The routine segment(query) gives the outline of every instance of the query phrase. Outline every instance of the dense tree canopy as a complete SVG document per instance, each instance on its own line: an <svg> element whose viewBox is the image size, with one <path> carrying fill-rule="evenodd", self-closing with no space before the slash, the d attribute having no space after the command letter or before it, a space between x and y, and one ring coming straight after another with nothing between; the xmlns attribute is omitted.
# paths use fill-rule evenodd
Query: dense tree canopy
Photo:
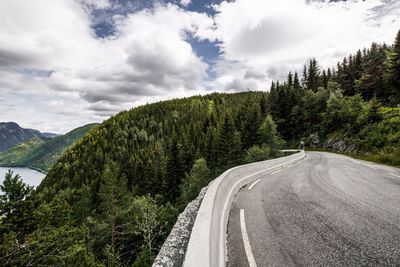
<svg viewBox="0 0 400 267"><path fill-rule="evenodd" d="M258 152L256 159L267 159L278 154L273 151L279 148L281 141L272 118L267 113L267 92L250 92L234 94L213 94L202 97L198 96L146 105L116 115L95 128L68 150L54 165L35 193L35 215L39 223L46 217L50 220L60 215L59 223L40 224L20 237L28 244L35 243L39 233L50 227L40 239L47 244L56 237L71 233L71 238L64 243L60 243L60 258L64 247L70 242L78 242L80 252L87 251L86 260L96 264L129 265L141 266L150 264L162 242L168 234L176 219L177 212L186 206L212 178L227 168L248 161L246 149ZM51 253L47 247L40 250L37 255ZM8 229L7 233L14 233L16 229ZM59 214L60 208L67 211L63 214ZM50 260L49 264L59 264ZM263 147L257 151L257 146ZM25 255L23 249L20 255Z"/></svg>

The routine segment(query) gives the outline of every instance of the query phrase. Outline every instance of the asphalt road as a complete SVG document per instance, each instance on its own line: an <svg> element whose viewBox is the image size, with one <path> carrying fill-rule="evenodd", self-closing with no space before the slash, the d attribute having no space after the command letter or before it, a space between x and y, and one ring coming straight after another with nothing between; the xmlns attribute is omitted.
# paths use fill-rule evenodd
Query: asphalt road
<svg viewBox="0 0 400 267"><path fill-rule="evenodd" d="M400 266L400 169L384 166L329 153L309 152L305 159L276 173L269 174L254 183L249 184L240 190L234 201L228 223L228 266L390 266Z"/></svg>

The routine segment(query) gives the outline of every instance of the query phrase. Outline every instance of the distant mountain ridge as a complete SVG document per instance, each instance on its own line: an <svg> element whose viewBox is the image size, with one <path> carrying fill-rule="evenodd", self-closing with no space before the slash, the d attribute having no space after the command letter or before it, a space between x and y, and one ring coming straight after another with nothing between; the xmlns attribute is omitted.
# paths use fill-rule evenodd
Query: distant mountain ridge
<svg viewBox="0 0 400 267"><path fill-rule="evenodd" d="M18 144L7 150L0 153L0 166L12 167L13 166L21 166L34 168L47 171L52 165L69 147L86 134L89 130L98 125L99 124L89 124L75 129L64 135L58 135L39 132L41 136L37 136ZM53 138L48 138L52 136L56 136Z"/></svg>
<svg viewBox="0 0 400 267"><path fill-rule="evenodd" d="M60 134L53 133L47 132L43 132L41 133L43 137L50 138L54 138L58 136L60 136Z"/></svg>
<svg viewBox="0 0 400 267"><path fill-rule="evenodd" d="M19 126L17 123L13 122L0 122L0 152L8 149L18 144L31 139L35 137L43 137L42 133L40 131L32 129L25 129Z"/></svg>

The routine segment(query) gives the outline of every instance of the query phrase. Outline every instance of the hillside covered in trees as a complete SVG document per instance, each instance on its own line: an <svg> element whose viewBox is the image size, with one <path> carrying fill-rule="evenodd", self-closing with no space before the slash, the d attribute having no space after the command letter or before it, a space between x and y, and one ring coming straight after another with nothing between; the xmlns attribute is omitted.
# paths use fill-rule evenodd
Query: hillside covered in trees
<svg viewBox="0 0 400 267"><path fill-rule="evenodd" d="M11 167L15 166L20 167L28 167L38 169L44 171L48 171L54 163L61 157L65 150L79 139L84 136L87 132L98 124L89 124L73 130L64 135L60 135L52 138L39 137L35 137L17 145L7 150L0 153L0 166Z"/></svg>
<svg viewBox="0 0 400 267"><path fill-rule="evenodd" d="M8 251L2 254L9 264L27 264L26 260L34 258L44 264L56 265L77 260L80 252L85 258L86 263L107 264L111 262L139 266L149 265L174 223L178 214L212 178L227 168L242 163L266 159L277 155L276 149L283 143L277 133L275 124L267 112L267 92L251 92L235 94L214 94L202 97L198 96L146 105L119 114L93 129L73 146L57 161L35 193L30 198L35 211L31 214L35 221L43 221L43 225L25 225L21 223L6 224L11 218L5 217L4 222L8 227L1 233L15 233L17 240L31 244L40 244L40 248L22 249L12 256L7 256ZM43 257L56 248L58 257ZM2 241L13 243L16 237L12 235ZM47 218L54 218L54 222L46 224ZM62 244L54 240L65 239ZM7 245L12 253L12 245ZM71 251L75 245L77 251Z"/></svg>
<svg viewBox="0 0 400 267"><path fill-rule="evenodd" d="M43 137L43 134L38 131L39 130L29 129L25 129L21 127L16 123L12 122L0 122L0 152L8 149L20 143L31 139L35 137Z"/></svg>
<svg viewBox="0 0 400 267"><path fill-rule="evenodd" d="M301 77L296 73L289 73L287 80L282 83L276 82L272 83L268 99L268 105L270 113L277 124L279 132L286 141L294 143L303 138L309 146L325 147L329 149L366 155L370 159L385 163L400 165L400 31L394 45L390 46L373 43L370 48L357 51L356 54L350 55L337 64L336 68L321 70L316 60L312 60L305 66Z"/></svg>
<svg viewBox="0 0 400 267"><path fill-rule="evenodd" d="M179 213L189 201L195 198L201 188L217 175L231 166L278 156L276 149L283 146L284 142L297 145L301 139L316 145L328 144L328 140L340 140L352 146L354 151L383 156L393 164L398 164L400 141L400 110L397 106L400 101L400 33L393 46L373 44L371 48L360 51L340 62L336 68L321 70L316 60L312 60L305 68L302 76L296 73L288 75L287 81L273 83L270 92L249 92L233 94L214 94L161 102L142 106L116 115L93 129L66 152L55 164L36 191L24 186L14 174L9 173L2 188L6 194L0 197L1 235L0 258L5 266L23 265L90 266L149 266L159 247L168 234Z"/></svg>

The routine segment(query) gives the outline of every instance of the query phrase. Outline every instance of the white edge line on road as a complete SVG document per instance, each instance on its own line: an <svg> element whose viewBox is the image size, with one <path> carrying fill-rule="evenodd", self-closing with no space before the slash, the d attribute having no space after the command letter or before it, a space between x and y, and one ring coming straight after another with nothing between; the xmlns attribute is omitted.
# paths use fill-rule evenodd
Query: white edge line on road
<svg viewBox="0 0 400 267"><path fill-rule="evenodd" d="M361 165L366 166L373 169L377 170L378 168L375 167L363 162L358 161L353 159L354 162Z"/></svg>
<svg viewBox="0 0 400 267"><path fill-rule="evenodd" d="M281 170L281 169L274 172L271 173L272 175L277 173L281 171Z"/></svg>
<svg viewBox="0 0 400 267"><path fill-rule="evenodd" d="M377 168L366 164L364 164L364 165L373 169L377 170Z"/></svg>
<svg viewBox="0 0 400 267"><path fill-rule="evenodd" d="M366 166L373 169L377 170L378 168L375 167L370 165L371 164L369 164L362 162L354 160L355 162L361 165Z"/></svg>
<svg viewBox="0 0 400 267"><path fill-rule="evenodd" d="M225 257L219 257L222 259L226 259L226 254L225 254L227 250L226 248L225 237L224 229L225 221L221 219L220 226L220 253L224 253ZM282 163L275 166L273 166L255 173L249 175L237 181L236 182L228 193L228 196L232 194L233 188L242 181L248 178L269 170L271 170L279 166L282 167L283 163ZM306 158L306 154L302 155L304 156L300 156L285 163L286 165L288 164L292 164L302 160L302 159ZM228 198L226 198L223 206L222 213L225 214L229 204L228 201L229 196ZM221 264L222 267L225 263L224 261L223 261L219 263Z"/></svg>
<svg viewBox="0 0 400 267"><path fill-rule="evenodd" d="M250 191L261 179L262 178L259 179L252 183L248 189Z"/></svg>
<svg viewBox="0 0 400 267"><path fill-rule="evenodd" d="M391 175L396 177L400 178L400 176L395 174L391 173Z"/></svg>
<svg viewBox="0 0 400 267"><path fill-rule="evenodd" d="M250 267L257 267L251 248L247 232L246 227L244 212L244 210L242 209L240 209L240 223L242 235L242 237L247 258L248 262Z"/></svg>

